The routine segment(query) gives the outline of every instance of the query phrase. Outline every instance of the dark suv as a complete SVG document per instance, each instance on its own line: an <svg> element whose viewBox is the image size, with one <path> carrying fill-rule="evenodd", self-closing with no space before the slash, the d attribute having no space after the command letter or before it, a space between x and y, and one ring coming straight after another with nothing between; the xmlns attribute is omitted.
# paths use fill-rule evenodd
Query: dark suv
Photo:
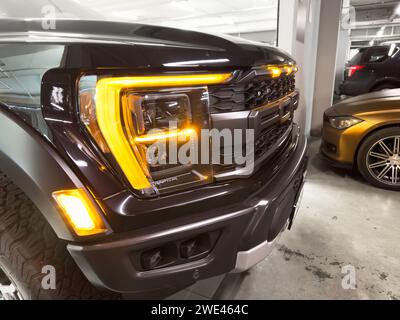
<svg viewBox="0 0 400 320"><path fill-rule="evenodd" d="M307 165L306 140L292 118L300 98L295 88L296 67L292 58L276 48L199 33L155 26L107 22L57 20L56 30L43 30L40 20L0 20L0 283L16 290L3 290L3 296L10 299L117 298L126 293L179 289L202 279L232 271L243 272L268 256L276 237L293 223ZM234 130L249 130L254 133L253 170L238 163L176 163L156 164L146 160L146 153L154 140L185 139L201 129ZM174 120L177 126L165 132L166 122ZM229 159L232 154L221 148L220 158ZM203 139L208 151L209 141L207 137Z"/></svg>
<svg viewBox="0 0 400 320"><path fill-rule="evenodd" d="M386 89L400 88L400 60L399 45L393 42L392 44L362 48L359 51L346 66L345 78L340 87L340 94L351 96L360 95L374 91L378 91Z"/></svg>

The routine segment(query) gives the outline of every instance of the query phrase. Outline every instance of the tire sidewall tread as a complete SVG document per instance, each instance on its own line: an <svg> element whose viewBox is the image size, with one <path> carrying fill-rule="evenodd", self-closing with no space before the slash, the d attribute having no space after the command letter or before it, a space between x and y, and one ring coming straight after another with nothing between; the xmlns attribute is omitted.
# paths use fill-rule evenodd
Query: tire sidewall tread
<svg viewBox="0 0 400 320"><path fill-rule="evenodd" d="M357 163L358 169L361 175L371 184L379 188L395 191L400 191L400 186L393 186L383 183L379 181L371 175L367 167L367 156L368 152L373 145L378 141L386 137L394 135L400 135L400 126L393 126L391 127L387 127L374 132L365 139L362 143L360 147L359 151L357 155Z"/></svg>

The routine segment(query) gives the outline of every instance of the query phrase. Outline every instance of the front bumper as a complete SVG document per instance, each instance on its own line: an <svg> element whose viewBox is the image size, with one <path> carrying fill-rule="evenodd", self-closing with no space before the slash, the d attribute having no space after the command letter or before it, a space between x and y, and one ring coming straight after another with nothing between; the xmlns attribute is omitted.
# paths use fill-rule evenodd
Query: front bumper
<svg viewBox="0 0 400 320"><path fill-rule="evenodd" d="M355 159L357 154L358 147L365 136L370 130L372 125L369 121L364 121L349 128L344 130L339 130L331 127L327 121L324 121L322 132L322 140L320 148L320 156L325 160L335 167L348 168L353 168Z"/></svg>
<svg viewBox="0 0 400 320"><path fill-rule="evenodd" d="M260 262L270 255L278 240L280 236L286 229L289 225L289 221L285 225L280 234L271 242L267 240L260 244L246 251L241 251L237 253L235 269L230 273L241 273L248 270L252 267Z"/></svg>
<svg viewBox="0 0 400 320"><path fill-rule="evenodd" d="M325 152L323 142L320 147L320 151L317 157L332 167L340 169L352 170L353 166L352 164L338 162L327 156Z"/></svg>
<svg viewBox="0 0 400 320"><path fill-rule="evenodd" d="M208 278L234 270L239 271L250 267L264 258L270 253L269 246L293 218L298 195L303 184L307 163L307 139L299 133L296 147L284 167L272 178L262 183L262 172L254 177L254 183L260 186L257 192L247 199L223 209L205 208L204 215L188 216L186 220L173 223L161 224L151 228L145 228L128 233L121 234L99 242L84 245L78 244L68 244L68 250L89 281L97 287L123 293L164 289L180 289L202 279ZM192 238L205 236L210 239L210 250L191 259L182 259L180 246ZM163 254L178 258L161 268L146 271L141 264L143 253L158 247Z"/></svg>

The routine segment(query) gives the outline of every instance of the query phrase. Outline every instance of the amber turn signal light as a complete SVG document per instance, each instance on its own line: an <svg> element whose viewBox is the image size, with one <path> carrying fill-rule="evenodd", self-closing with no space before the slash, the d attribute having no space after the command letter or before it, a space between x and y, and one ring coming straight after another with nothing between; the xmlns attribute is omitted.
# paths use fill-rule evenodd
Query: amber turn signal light
<svg viewBox="0 0 400 320"><path fill-rule="evenodd" d="M141 136L136 137L135 140L138 143L153 143L157 141L171 139L175 138L177 139L182 137L185 138L190 137L196 134L196 131L192 128L186 128L188 129L170 131L154 134L149 134Z"/></svg>
<svg viewBox="0 0 400 320"><path fill-rule="evenodd" d="M106 232L107 230L97 209L83 189L75 189L71 190L64 190L55 192L52 194L62 212L75 232L79 236L87 236Z"/></svg>

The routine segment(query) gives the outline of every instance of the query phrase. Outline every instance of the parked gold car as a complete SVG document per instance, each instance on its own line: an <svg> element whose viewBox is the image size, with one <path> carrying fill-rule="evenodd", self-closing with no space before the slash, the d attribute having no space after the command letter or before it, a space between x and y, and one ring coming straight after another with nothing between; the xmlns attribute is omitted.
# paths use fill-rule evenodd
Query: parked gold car
<svg viewBox="0 0 400 320"><path fill-rule="evenodd" d="M356 168L373 185L387 189L400 191L400 89L395 89L371 93L342 101L325 111L322 134L321 155L332 164L339 167Z"/></svg>

